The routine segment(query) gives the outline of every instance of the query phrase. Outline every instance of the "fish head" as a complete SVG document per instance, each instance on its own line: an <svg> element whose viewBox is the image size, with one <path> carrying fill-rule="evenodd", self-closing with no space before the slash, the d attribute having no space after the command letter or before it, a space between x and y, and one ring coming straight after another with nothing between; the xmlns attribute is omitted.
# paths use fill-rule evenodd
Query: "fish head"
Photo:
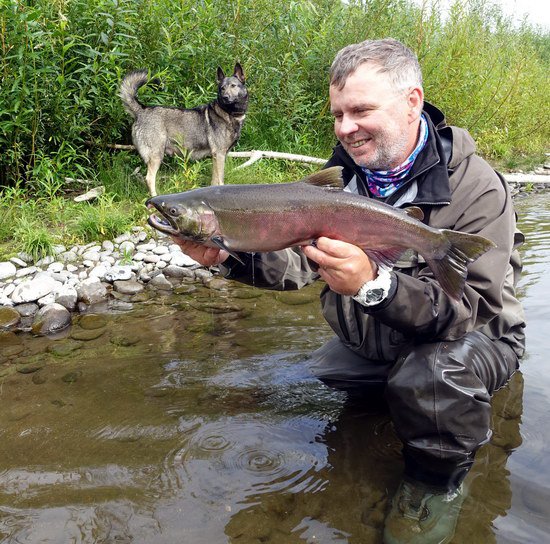
<svg viewBox="0 0 550 544"><path fill-rule="evenodd" d="M152 213L149 217L148 224L159 231L172 236L194 241L198 243L205 243L218 232L218 223L214 212L205 202L194 200L181 200L169 198L175 195L160 195L149 199L146 203L147 208L159 214Z"/></svg>

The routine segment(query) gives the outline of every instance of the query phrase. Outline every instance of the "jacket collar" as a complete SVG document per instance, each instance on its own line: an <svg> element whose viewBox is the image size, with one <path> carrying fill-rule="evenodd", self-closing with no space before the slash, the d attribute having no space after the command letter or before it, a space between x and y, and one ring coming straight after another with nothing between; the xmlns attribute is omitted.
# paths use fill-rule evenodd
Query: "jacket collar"
<svg viewBox="0 0 550 544"><path fill-rule="evenodd" d="M424 204L429 205L445 205L451 202L451 194L447 161L442 138L452 138L450 127L446 126L442 112L431 104L424 102L424 113L427 119L429 132L427 143L416 159L409 173L406 184L385 201L389 204L395 203L409 187L414 180L417 184L417 193L411 204L418 205ZM355 164L353 160L339 143L334 149L334 159L344 166L344 176L346 186L355 174L363 186L360 191L363 194L367 194L365 176L361 168Z"/></svg>

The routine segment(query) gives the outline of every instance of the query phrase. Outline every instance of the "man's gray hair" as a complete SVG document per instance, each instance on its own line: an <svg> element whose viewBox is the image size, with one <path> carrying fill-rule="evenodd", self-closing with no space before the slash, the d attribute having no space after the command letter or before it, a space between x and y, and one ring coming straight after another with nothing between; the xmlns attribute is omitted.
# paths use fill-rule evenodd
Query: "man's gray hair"
<svg viewBox="0 0 550 544"><path fill-rule="evenodd" d="M375 40L366 40L359 43L346 46L337 53L330 70L330 84L341 90L344 86L347 79L361 65L365 63L371 63L379 67L379 72L387 75L396 91L400 91L412 87L422 87L422 72L416 56L411 50L399 41L391 38Z"/></svg>

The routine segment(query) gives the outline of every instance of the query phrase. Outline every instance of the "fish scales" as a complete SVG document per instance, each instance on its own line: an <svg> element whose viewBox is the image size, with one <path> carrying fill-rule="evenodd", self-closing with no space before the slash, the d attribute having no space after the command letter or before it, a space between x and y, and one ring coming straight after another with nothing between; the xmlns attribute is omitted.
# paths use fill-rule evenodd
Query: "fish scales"
<svg viewBox="0 0 550 544"><path fill-rule="evenodd" d="M412 249L422 255L443 289L455 301L461 297L464 288L468 265L495 245L482 236L445 229L434 228L421 223L422 211L418 208L397 209L384 203L339 189L328 189L327 185L341 180L341 168L335 167L324 170L298 182L260 185L213 186L180 193L156 196L148 200L147 206L160 212L162 218L150 215L149 224L160 231L207 246L225 249L238 259L238 252L267 252L310 243L321 236L348 242L360 247L378 264L392 266L406 249Z"/></svg>

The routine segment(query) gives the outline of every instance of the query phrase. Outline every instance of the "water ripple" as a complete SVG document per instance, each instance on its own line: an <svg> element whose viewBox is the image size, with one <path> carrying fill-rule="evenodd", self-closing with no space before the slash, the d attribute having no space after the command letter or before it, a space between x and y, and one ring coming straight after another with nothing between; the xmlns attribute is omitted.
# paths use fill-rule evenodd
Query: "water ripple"
<svg viewBox="0 0 550 544"><path fill-rule="evenodd" d="M318 440L324 429L324 423L313 421L309 418L295 418L278 421L265 421L251 416L237 418L225 418L204 423L198 427L193 425L186 434L184 445L166 460L175 474L179 489L208 501L223 499L231 503L247 501L260 494L280 492L312 492L322 489L326 481L319 472L327 466L327 450L325 445Z"/></svg>

